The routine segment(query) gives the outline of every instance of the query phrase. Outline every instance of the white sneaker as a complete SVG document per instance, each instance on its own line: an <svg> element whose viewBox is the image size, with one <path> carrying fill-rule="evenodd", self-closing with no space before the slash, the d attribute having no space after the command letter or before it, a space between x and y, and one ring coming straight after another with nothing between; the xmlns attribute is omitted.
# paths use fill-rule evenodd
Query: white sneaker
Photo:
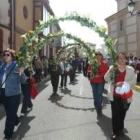
<svg viewBox="0 0 140 140"><path fill-rule="evenodd" d="M27 111L31 111L32 110L32 106L30 109L28 106Z"/></svg>
<svg viewBox="0 0 140 140"><path fill-rule="evenodd" d="M20 116L21 117L25 116L25 113L21 113Z"/></svg>
<svg viewBox="0 0 140 140"><path fill-rule="evenodd" d="M17 131L19 126L20 126L21 122L19 122L19 124L15 126L14 127L14 132L16 132Z"/></svg>

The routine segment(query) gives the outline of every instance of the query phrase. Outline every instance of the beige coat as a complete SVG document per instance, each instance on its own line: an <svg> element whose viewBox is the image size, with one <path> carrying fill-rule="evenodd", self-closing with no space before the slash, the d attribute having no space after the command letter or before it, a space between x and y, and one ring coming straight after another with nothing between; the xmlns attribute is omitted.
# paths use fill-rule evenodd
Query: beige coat
<svg viewBox="0 0 140 140"><path fill-rule="evenodd" d="M125 81L126 82L129 84L130 84L131 88L135 83L136 85L136 75L133 68L130 66L126 66L126 70ZM113 95L114 85L112 83L111 78L110 80L112 65L107 72L104 77L105 81L109 82L108 83L108 99L111 101L113 101ZM132 98L129 98L128 100L129 104L132 100Z"/></svg>

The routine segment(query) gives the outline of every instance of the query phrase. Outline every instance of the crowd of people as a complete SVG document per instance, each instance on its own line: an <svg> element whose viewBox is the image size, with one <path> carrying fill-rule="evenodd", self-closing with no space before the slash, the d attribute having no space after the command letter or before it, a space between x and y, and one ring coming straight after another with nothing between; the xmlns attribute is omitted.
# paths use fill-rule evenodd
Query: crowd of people
<svg viewBox="0 0 140 140"><path fill-rule="evenodd" d="M69 76L70 82L70 83L74 81L75 77L76 70L77 68L80 73L81 71L81 69L79 69L79 60L80 62L79 58L78 60L74 58L72 58L68 59L64 57L65 58L61 58L60 62L58 63L55 62L55 58L53 56L50 62L50 69L51 81L53 89L53 93L57 93L58 88L59 84L59 77L61 77L60 84L60 88L62 89L67 86L68 78Z"/></svg>
<svg viewBox="0 0 140 140"><path fill-rule="evenodd" d="M111 63L110 58L106 59L104 59L102 54L100 51L96 51L95 55L97 60L99 63L99 67L97 73L94 77L91 77L91 64L89 63L87 58L82 59L78 59L72 58L74 59L67 60L64 58L62 58L59 64L55 63L55 59L52 58L52 62L50 70L51 70L51 81L53 88L53 93L57 93L58 88L59 84L59 75L61 76L60 87L61 88L67 86L67 78L68 74L70 77L70 81L74 79L76 70L79 72L81 72L83 66L83 75L88 77L92 88L94 101L94 105L97 112L98 117L102 115L103 94L105 82L109 82L108 94L111 105L112 117L112 125L113 131L112 138L113 140L117 140L118 138L119 137L124 135L124 122L127 110L128 110L131 103L132 99L133 92L131 88L135 83L136 85L136 76L137 78L137 82L139 82L138 80L138 76L140 72L138 68L140 63L139 59L133 58L132 60L132 56L127 57L125 53L118 53L117 59L118 67L118 74L114 84L112 82L110 76L113 70L112 64Z"/></svg>
<svg viewBox="0 0 140 140"><path fill-rule="evenodd" d="M58 88L59 87L63 89L68 86L68 76L70 80L70 83L74 82L76 73L77 72L81 73L83 69L83 75L88 78L92 89L93 97L93 103L97 112L98 117L102 116L102 107L104 86L107 81L109 83L108 90L108 97L111 104L113 136L112 137L113 140L117 140L119 136L123 136L124 122L127 110L129 109L132 99L133 92L131 88L136 82L136 76L137 78L137 82L140 82L140 59L135 57L131 54L127 57L125 53L118 53L117 57L118 69L118 74L116 80L115 78L115 83L112 83L110 76L113 70L112 64L109 57L106 59L104 59L102 54L99 50L95 52L95 56L99 64L98 70L95 76L91 76L92 68L91 64L88 62L88 58L66 58L64 57L60 59L59 64L53 56L48 59L44 56L40 58L36 56L33 61L33 66L34 72L32 75L28 68L24 69L23 67L19 67L16 61L15 51L10 49L6 49L3 53L3 60L1 64L0 71L0 82L1 86L0 91L0 97L1 101L4 106L6 114L5 128L4 133L5 135L4 140L10 140L13 134L17 129L20 124L20 120L17 113L19 106L21 94L23 95L21 111L20 117L23 117L28 111L32 110L33 106L31 99L31 82L30 80L33 76L36 82L36 83L41 82L42 78L46 78L50 73L53 94L57 94Z"/></svg>

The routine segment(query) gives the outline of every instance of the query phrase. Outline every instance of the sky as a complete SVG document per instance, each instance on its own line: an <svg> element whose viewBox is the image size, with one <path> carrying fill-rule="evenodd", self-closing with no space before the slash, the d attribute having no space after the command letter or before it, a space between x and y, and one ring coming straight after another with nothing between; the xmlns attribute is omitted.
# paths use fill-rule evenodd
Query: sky
<svg viewBox="0 0 140 140"><path fill-rule="evenodd" d="M59 17L63 16L68 12L76 11L77 12L81 14L79 15L84 15L89 17L100 26L107 26L105 19L106 18L112 15L117 12L117 5L116 0L49 0L50 4L51 7L55 15L55 16ZM73 35L75 35L80 38L86 42L88 42L95 43L97 47L100 47L101 44L104 44L103 39L100 38L98 34L85 27L82 27L77 23L73 21L68 21L70 22L64 22L59 24L62 30L66 33L70 33Z"/></svg>

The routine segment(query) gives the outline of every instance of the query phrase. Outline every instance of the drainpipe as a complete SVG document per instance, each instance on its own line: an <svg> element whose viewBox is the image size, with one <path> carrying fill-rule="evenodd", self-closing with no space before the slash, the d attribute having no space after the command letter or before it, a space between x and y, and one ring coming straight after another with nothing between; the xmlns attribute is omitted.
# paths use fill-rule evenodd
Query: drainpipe
<svg viewBox="0 0 140 140"><path fill-rule="evenodd" d="M11 49L15 49L14 44L14 38L15 24L15 0L11 0L11 35L10 33L11 38L10 43L10 47Z"/></svg>

